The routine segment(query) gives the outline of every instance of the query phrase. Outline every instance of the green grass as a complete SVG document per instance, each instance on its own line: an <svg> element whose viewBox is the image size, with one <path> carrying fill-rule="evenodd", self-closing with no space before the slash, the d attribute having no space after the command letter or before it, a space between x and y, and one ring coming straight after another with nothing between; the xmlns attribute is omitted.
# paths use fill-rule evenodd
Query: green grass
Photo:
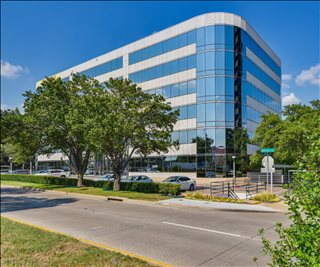
<svg viewBox="0 0 320 267"><path fill-rule="evenodd" d="M38 228L15 222L5 218L1 217L1 266L129 266L153 266L148 263L139 259L127 256L119 253L106 250L83 243L73 238L39 229Z"/></svg>
<svg viewBox="0 0 320 267"><path fill-rule="evenodd" d="M102 188L86 187L79 188L75 187L70 187L59 185L52 185L32 183L27 182L13 181L7 181L1 180L1 185L8 185L25 187L29 187L42 189L49 190L54 190L73 193L79 193L83 194L103 196L108 197L108 196L113 197L120 197L132 199L151 201L158 201L168 199L169 197L159 194L145 193L129 191L104 191Z"/></svg>

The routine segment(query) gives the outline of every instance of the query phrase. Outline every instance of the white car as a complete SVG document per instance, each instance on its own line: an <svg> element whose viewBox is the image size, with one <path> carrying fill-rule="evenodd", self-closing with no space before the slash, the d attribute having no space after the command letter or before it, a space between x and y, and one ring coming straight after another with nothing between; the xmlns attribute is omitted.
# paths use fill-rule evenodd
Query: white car
<svg viewBox="0 0 320 267"><path fill-rule="evenodd" d="M61 169L50 169L48 170L42 171L35 174L36 175L49 176L53 176L63 178L65 178L69 176L69 172L67 172Z"/></svg>
<svg viewBox="0 0 320 267"><path fill-rule="evenodd" d="M137 175L133 176L129 176L129 178L128 179L123 181L124 182L135 182L148 183L152 183L153 181L150 177L143 175Z"/></svg>
<svg viewBox="0 0 320 267"><path fill-rule="evenodd" d="M164 183L168 183L179 184L180 186L180 190L185 191L183 190L188 190L193 191L196 187L196 181L189 178L185 176L172 176L167 178L162 182Z"/></svg>

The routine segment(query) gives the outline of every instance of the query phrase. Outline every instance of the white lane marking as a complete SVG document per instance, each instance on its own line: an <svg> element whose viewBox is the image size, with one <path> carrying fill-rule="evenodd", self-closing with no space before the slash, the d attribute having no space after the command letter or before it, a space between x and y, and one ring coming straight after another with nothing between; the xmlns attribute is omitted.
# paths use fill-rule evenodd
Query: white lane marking
<svg viewBox="0 0 320 267"><path fill-rule="evenodd" d="M224 232L208 229L197 227L186 225L174 223L168 222L162 222L165 224L177 226L187 228L198 230L209 232L220 234L232 236L237 237L241 237L240 235L231 233Z"/></svg>
<svg viewBox="0 0 320 267"><path fill-rule="evenodd" d="M91 227L91 229L98 229L103 227L101 226L94 226L96 227Z"/></svg>

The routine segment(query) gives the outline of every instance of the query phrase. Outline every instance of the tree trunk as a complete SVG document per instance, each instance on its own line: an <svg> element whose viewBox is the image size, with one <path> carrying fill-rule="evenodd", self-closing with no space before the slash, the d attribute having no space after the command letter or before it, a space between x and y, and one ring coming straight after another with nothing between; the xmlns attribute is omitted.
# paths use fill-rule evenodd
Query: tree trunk
<svg viewBox="0 0 320 267"><path fill-rule="evenodd" d="M119 191L120 189L121 175L117 173L115 173L115 176L113 188L114 191Z"/></svg>
<svg viewBox="0 0 320 267"><path fill-rule="evenodd" d="M83 187L83 176L85 176L81 173L78 173L77 175L78 179L77 184L78 187Z"/></svg>

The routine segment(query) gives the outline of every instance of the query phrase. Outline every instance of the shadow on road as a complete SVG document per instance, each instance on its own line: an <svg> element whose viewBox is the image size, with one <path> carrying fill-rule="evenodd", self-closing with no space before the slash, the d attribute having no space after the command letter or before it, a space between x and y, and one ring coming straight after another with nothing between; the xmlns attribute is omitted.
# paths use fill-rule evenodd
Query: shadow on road
<svg viewBox="0 0 320 267"><path fill-rule="evenodd" d="M78 200L74 198L55 198L57 199L40 198L25 196L19 196L19 194L40 193L39 191L35 191L31 189L6 188L1 188L1 213L16 211L32 209L44 208L53 207L65 204L73 203ZM15 196L9 196L13 194Z"/></svg>

